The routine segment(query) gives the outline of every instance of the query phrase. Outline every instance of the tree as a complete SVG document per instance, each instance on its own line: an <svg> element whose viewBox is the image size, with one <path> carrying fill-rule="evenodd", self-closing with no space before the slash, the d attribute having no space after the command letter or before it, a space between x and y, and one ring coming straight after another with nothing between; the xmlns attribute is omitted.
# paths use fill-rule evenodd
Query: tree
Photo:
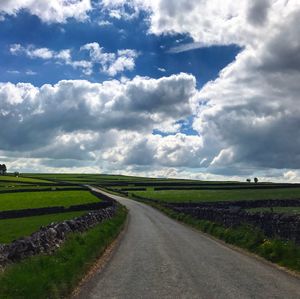
<svg viewBox="0 0 300 299"><path fill-rule="evenodd" d="M249 177L246 181L249 183L251 183L251 179Z"/></svg>
<svg viewBox="0 0 300 299"><path fill-rule="evenodd" d="M7 168L5 164L0 164L0 175L5 175L7 171Z"/></svg>
<svg viewBox="0 0 300 299"><path fill-rule="evenodd" d="M256 183L258 183L258 178L256 176L254 179L255 184Z"/></svg>

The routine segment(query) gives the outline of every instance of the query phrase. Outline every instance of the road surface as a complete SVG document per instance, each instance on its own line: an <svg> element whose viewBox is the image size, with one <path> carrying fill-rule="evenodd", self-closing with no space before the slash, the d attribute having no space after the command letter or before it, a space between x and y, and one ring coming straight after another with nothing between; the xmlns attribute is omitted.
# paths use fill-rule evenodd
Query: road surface
<svg viewBox="0 0 300 299"><path fill-rule="evenodd" d="M179 223L169 218L147 205L117 196L112 196L129 209L129 221L127 229L120 243L111 259L101 272L95 274L93 278L85 284L76 298L124 298L128 299L147 298L203 298L208 299L235 298L290 298L295 299L300 297L300 280L274 267L255 258L232 249L212 239L197 231Z"/></svg>

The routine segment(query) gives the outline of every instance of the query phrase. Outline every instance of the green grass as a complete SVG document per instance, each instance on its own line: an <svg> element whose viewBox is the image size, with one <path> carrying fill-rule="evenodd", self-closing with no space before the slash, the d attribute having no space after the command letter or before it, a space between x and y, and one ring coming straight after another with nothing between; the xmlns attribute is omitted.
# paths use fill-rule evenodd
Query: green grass
<svg viewBox="0 0 300 299"><path fill-rule="evenodd" d="M58 222L69 219L72 219L81 215L87 212L83 211L78 212L64 213L56 214L52 214L40 216L36 216L23 218L19 218L0 220L0 243L9 243L16 239L24 236L28 236L32 233L38 230L41 226L45 226L53 222Z"/></svg>
<svg viewBox="0 0 300 299"><path fill-rule="evenodd" d="M0 194L0 211L8 210L21 209L35 208L57 206L63 206L67 207L72 205L83 204L88 203L99 202L99 199L93 195L88 191L50 191L46 192L31 192L4 194Z"/></svg>
<svg viewBox="0 0 300 299"><path fill-rule="evenodd" d="M0 178L0 182L15 181L13 182L20 183L52 183L48 181L43 179L36 178L20 177L16 177L11 175L7 175L3 176L1 174Z"/></svg>
<svg viewBox="0 0 300 299"><path fill-rule="evenodd" d="M269 207L264 207L260 208L255 208L247 209L247 211L255 213L260 212L270 212L277 213L294 214L300 214L300 207L273 207L272 209Z"/></svg>
<svg viewBox="0 0 300 299"><path fill-rule="evenodd" d="M20 189L24 190L27 189L32 189L41 190L46 189L44 190L55 188L55 190L65 189L74 188L79 189L83 189L83 187L74 185L74 186L53 185L45 186L41 185L37 185L25 184L27 185L19 184L1 184L0 182L0 191L21 190Z"/></svg>
<svg viewBox="0 0 300 299"><path fill-rule="evenodd" d="M35 188L37 185L26 184L22 183L18 183L0 182L0 190L18 189L27 188Z"/></svg>
<svg viewBox="0 0 300 299"><path fill-rule="evenodd" d="M181 182L182 183L188 183L195 182L200 184L205 183L217 183L221 184L234 183L238 182L213 182L194 180L175 179L159 178L142 177L119 175L95 174L40 174L21 174L25 177L30 177L40 179L46 179L61 181L66 181L76 183L88 183L101 184L105 185L105 184L121 182L128 182L128 184L141 183L153 183L157 182L158 183L162 182L175 183Z"/></svg>
<svg viewBox="0 0 300 299"><path fill-rule="evenodd" d="M285 188L281 189L274 189L252 190L187 190L180 190L146 191L139 191L129 192L129 194L133 194L147 198L159 200L165 202L202 202L209 201L207 202L220 201L243 200L266 199L283 199L300 198L300 188Z"/></svg>
<svg viewBox="0 0 300 299"><path fill-rule="evenodd" d="M62 298L68 296L95 261L118 234L123 227L127 212L124 207L119 207L117 213L113 218L102 223L82 234L78 233L72 235L60 249L52 255L38 256L28 259L7 268L0 276L0 298L10 299L21 298L25 299L28 298L34 299L45 298Z"/></svg>

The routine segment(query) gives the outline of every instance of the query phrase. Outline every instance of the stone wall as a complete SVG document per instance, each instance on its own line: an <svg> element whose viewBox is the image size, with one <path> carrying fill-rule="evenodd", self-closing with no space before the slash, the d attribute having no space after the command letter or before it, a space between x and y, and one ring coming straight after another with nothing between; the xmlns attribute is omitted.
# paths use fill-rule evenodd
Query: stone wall
<svg viewBox="0 0 300 299"><path fill-rule="evenodd" d="M221 207L185 207L172 205L174 206L168 206L178 212L188 214L195 218L207 220L220 224L226 227L232 227L247 224L260 228L268 237L276 237L287 240L290 240L300 245L300 215L290 215L284 214L263 212L257 213L252 213L237 207L219 208Z"/></svg>
<svg viewBox="0 0 300 299"><path fill-rule="evenodd" d="M245 209L265 207L300 207L300 199L287 199L251 200L229 201L212 202L192 203L168 203L157 200L144 198L136 195L134 197L141 200L156 203L171 209L177 212L189 214L193 217L200 219L207 220L220 224L226 227L232 227L244 224L248 224L252 226L257 227L263 231L268 237L277 237L286 240L290 240L300 245L300 215L291 215L276 213L265 212L255 213L246 211Z"/></svg>
<svg viewBox="0 0 300 299"><path fill-rule="evenodd" d="M106 208L111 206L115 203L111 198L103 194L93 191L89 191L94 195L102 201L95 203L90 203L78 205L73 205L69 207L60 206L48 207L29 209L16 210L0 211L0 219L20 218L34 216L44 215L49 214L53 214L71 212L77 211L94 210ZM55 192L60 192L58 191L52 191Z"/></svg>
<svg viewBox="0 0 300 299"><path fill-rule="evenodd" d="M54 223L42 228L28 237L21 238L6 245L0 244L0 266L4 266L10 263L22 260L24 258L39 254L47 254L51 253L61 246L61 245L66 239L69 233L76 232L83 232L107 219L110 219L115 214L116 208L115 204L110 207L93 211L72 220L68 220L58 223Z"/></svg>
<svg viewBox="0 0 300 299"><path fill-rule="evenodd" d="M104 201L105 202L89 203L90 204L73 205L69 207L57 206L52 207L48 207L29 209L15 210L1 211L0 214L0 220L3 219L20 218L33 216L37 216L50 214L67 213L67 212L82 211L94 210L106 208L110 206L112 206L112 202Z"/></svg>

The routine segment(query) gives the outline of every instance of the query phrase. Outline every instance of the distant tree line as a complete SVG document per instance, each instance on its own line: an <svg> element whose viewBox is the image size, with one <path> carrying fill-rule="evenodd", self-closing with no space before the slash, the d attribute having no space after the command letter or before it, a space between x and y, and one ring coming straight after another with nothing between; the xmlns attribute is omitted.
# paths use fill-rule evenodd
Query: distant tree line
<svg viewBox="0 0 300 299"><path fill-rule="evenodd" d="M5 164L0 164L0 175L5 175L7 171L7 168Z"/></svg>
<svg viewBox="0 0 300 299"><path fill-rule="evenodd" d="M254 180L254 183L258 183L258 178L256 177L252 180ZM249 177L246 181L249 183L251 183L251 179Z"/></svg>

